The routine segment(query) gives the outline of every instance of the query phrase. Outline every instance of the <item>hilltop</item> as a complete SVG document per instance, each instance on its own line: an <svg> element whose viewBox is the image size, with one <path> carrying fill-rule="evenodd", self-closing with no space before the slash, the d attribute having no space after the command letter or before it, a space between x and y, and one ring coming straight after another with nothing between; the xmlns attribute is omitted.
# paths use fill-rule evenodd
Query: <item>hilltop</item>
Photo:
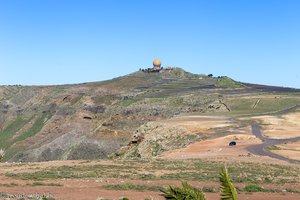
<svg viewBox="0 0 300 200"><path fill-rule="evenodd" d="M172 126L163 126L160 122L182 115L192 115L222 113L222 115L257 115L276 112L294 107L300 103L299 90L288 88L275 87L243 83L235 81L228 77L214 77L189 73L180 68L175 68L171 70L163 70L158 73L149 73L140 71L110 80L98 82L68 85L48 86L0 86L0 148L6 149L5 161L40 161L78 159L100 159L110 157L135 158L149 158L158 155L167 150L183 147L199 139L199 136L189 132L182 127ZM150 141L146 143L152 147L143 148L139 146L145 138ZM149 134L154 136L146 138Z"/></svg>

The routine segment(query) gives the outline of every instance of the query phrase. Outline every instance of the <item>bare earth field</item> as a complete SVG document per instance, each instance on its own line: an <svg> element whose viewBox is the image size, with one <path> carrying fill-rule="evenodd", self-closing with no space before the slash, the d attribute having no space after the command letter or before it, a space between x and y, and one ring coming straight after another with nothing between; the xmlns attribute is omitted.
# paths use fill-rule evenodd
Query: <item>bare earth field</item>
<svg viewBox="0 0 300 200"><path fill-rule="evenodd" d="M94 200L101 197L108 199L117 199L124 196L134 199L163 199L159 190L170 185L180 185L181 180L186 180L196 187L202 187L208 199L219 199L218 188L219 190L218 175L220 169L224 164L228 167L231 179L239 192L239 199L300 199L300 165L291 163L266 156L258 156L248 151L248 147L258 145L264 142L253 135L250 124L244 122L248 120L259 120L263 135L272 138L289 138L299 136L300 122L297 121L300 113L294 113L281 116L266 116L252 117L246 120L232 117L194 116L181 116L161 122L170 125L181 126L198 135L205 134L207 138L203 138L183 148L165 152L152 161L130 161L112 160L90 161L57 161L30 163L0 163L0 191L3 198L15 195L26 197L44 194L57 199L79 199ZM271 149L272 152L291 159L299 159L299 141L296 142L276 145L276 149ZM260 187L260 191L251 191L246 187L254 183ZM237 146L229 146L229 141L237 141Z"/></svg>
<svg viewBox="0 0 300 200"><path fill-rule="evenodd" d="M213 167L216 163L192 161L191 159L181 163L158 161L148 162L124 161L58 161L37 163L17 164L1 164L0 178L1 176L0 189L3 195L28 195L32 194L37 195L45 194L56 199L96 199L100 197L104 197L108 199L117 199L123 196L129 197L131 199L163 199L158 190L159 187L165 187L169 185L179 185L180 181L176 179L188 180L193 186L198 187L207 188L206 196L210 199L219 199L219 195L217 191L219 186L215 179L218 173L211 177L211 174L206 174L206 170L214 171ZM273 191L261 193L240 192L239 199L262 199L267 197L274 199L298 199L300 195L298 192L300 189L299 179L293 181L280 177L271 181L274 183L268 183L257 177L251 177L262 187L270 189ZM293 166L270 166L268 170L264 171L268 176L276 171L280 170L286 178L293 178L290 176L299 176L300 169ZM240 169L238 173L231 172L231 176L234 181L239 180L232 177L237 176L244 176L239 173L250 173L246 176L254 176L254 172L246 171ZM247 183L239 183L235 182L235 186L239 188L245 187ZM234 170L239 165L227 163L230 169ZM254 170L255 166L250 163L247 167ZM205 173L207 177L199 178ZM194 171L197 169L202 171L201 173ZM196 167L192 165L200 165ZM288 172L290 170L295 172ZM268 167L267 165L262 167Z"/></svg>
<svg viewBox="0 0 300 200"><path fill-rule="evenodd" d="M208 134L217 136L196 142L183 148L165 152L161 156L162 159L187 159L206 158L218 160L250 161L255 162L273 162L277 163L282 161L270 157L267 155L256 155L249 151L248 147L254 146L263 143L262 140L253 135L250 125L241 125L241 121L252 121L254 120L261 125L262 131L264 136L271 139L291 139L300 136L300 131L296 131L300 129L300 123L297 117L300 117L300 113L296 112L278 116L269 116L265 115L263 116L240 118L231 117L195 116L184 116L169 120L167 123L173 123L177 125L186 126L195 132ZM299 160L299 142L290 143L286 144L286 142L279 145L288 145L288 147L281 147L280 149L270 150L272 152L290 159ZM231 141L235 141L238 145L232 146L228 145ZM239 124L238 127L233 125Z"/></svg>
<svg viewBox="0 0 300 200"><path fill-rule="evenodd" d="M228 127L232 125L232 124L227 117L206 116L200 116L194 115L196 116L184 116L176 117L172 119L165 121L166 124L175 125L184 127L190 131L196 133L202 132L207 134L208 133L214 133L213 129L216 128Z"/></svg>
<svg viewBox="0 0 300 200"><path fill-rule="evenodd" d="M283 156L286 157L296 160L300 161L300 141L296 141L298 142L286 143L275 146L279 149L270 150L272 151L272 152Z"/></svg>
<svg viewBox="0 0 300 200"><path fill-rule="evenodd" d="M206 158L219 159L217 158L226 159L241 159L241 157L247 157L248 155L246 148L247 147L254 144L258 144L261 142L253 136L241 134L237 134L235 135L230 135L223 137L211 139L194 143L185 148L176 150L171 152L167 152L163 154L162 158L167 159L181 159L202 158ZM234 140L238 142L238 146L232 147L228 145L230 141Z"/></svg>
<svg viewBox="0 0 300 200"><path fill-rule="evenodd" d="M265 116L253 117L253 119L257 119L261 120L264 125L264 135L271 138L278 139L290 138L300 136L299 128L300 126L300 122L299 120L300 116L300 112L295 112L297 113L291 113L280 116Z"/></svg>
<svg viewBox="0 0 300 200"><path fill-rule="evenodd" d="M291 159L300 161L300 153L299 151L289 150L281 149L283 150L272 150L272 152L280 155Z"/></svg>

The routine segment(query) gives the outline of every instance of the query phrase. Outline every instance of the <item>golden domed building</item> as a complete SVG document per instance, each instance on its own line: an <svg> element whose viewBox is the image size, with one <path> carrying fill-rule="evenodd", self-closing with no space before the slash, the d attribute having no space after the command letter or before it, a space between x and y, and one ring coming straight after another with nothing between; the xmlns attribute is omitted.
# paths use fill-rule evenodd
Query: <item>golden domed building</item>
<svg viewBox="0 0 300 200"><path fill-rule="evenodd" d="M161 61L158 59L154 59L153 64L153 69L156 70L160 70L161 68Z"/></svg>

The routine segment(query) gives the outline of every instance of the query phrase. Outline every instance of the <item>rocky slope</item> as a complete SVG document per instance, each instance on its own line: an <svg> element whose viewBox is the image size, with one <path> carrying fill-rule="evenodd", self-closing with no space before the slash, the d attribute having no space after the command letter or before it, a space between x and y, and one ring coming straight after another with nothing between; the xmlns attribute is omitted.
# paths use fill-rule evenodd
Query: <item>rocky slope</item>
<svg viewBox="0 0 300 200"><path fill-rule="evenodd" d="M177 68L170 71L162 71L162 73L149 73L139 72L107 81L72 85L50 86L0 86L0 148L6 149L5 161L40 161L70 159L100 159L116 153L125 157L135 155L142 158L148 158L165 150L169 150L174 142L183 147L194 136L185 130L174 127L165 127L159 124L160 120L167 119L179 114L188 113L223 112L232 112L231 107L226 102L233 104L230 99L236 95L269 92L263 89L243 85L225 77L216 78L192 74ZM186 142L181 143L177 140L181 137L187 137ZM277 92L273 87L272 92ZM152 141L153 145L149 145Z"/></svg>

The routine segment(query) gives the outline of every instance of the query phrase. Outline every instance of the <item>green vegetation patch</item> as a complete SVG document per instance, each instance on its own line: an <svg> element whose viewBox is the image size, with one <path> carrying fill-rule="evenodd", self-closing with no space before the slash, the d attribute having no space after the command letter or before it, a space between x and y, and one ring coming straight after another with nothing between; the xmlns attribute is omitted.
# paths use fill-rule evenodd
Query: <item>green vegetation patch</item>
<svg viewBox="0 0 300 200"><path fill-rule="evenodd" d="M29 122L32 118L26 118L21 116L17 116L17 118L8 125L5 129L0 132L0 148L7 149L12 143L12 138L25 124Z"/></svg>
<svg viewBox="0 0 300 200"><path fill-rule="evenodd" d="M274 150L283 150L281 148L275 145L270 145L272 146L267 147L267 150L271 151Z"/></svg>
<svg viewBox="0 0 300 200"><path fill-rule="evenodd" d="M0 148L2 148L6 149L6 153L3 160L6 161L8 160L18 153L26 148L26 146L22 145L21 145L17 142L23 141L35 135L39 132L40 132L47 120L48 120L52 117L52 113L48 112L45 112L35 119L35 120L31 127L13 139L13 136L24 127L26 123L28 123L32 120L33 116L29 119L24 118L20 116L15 119L17 120L13 121L10 125L8 125L6 129L1 132L0 133Z"/></svg>
<svg viewBox="0 0 300 200"><path fill-rule="evenodd" d="M18 179L41 181L40 180L70 178L117 178L141 180L175 180L198 181L218 181L218 177L216 175L224 164L223 162L200 160L170 161L161 160L158 160L149 162L141 161L116 161L116 165L86 165L66 166L52 167L45 170L21 173L7 173L6 176ZM292 183L300 183L300 170L298 167L269 164L243 163L232 163L227 167L233 182L246 183L273 183L277 184ZM161 171L162 169L166 172L158 175L157 175L156 171ZM149 173L145 173L146 170Z"/></svg>
<svg viewBox="0 0 300 200"><path fill-rule="evenodd" d="M8 160L18 153L19 152L20 152L26 148L25 146L13 145L15 146L12 146L6 150L5 155L3 159L3 161L7 161Z"/></svg>
<svg viewBox="0 0 300 200"><path fill-rule="evenodd" d="M194 87L204 86L206 84L200 84L198 80L178 80L173 82L161 84L154 88L165 89L177 89L175 90L185 89L189 88Z"/></svg>
<svg viewBox="0 0 300 200"><path fill-rule="evenodd" d="M18 178L24 180L36 180L38 181L50 179L54 179L73 178L77 178L75 179L84 178L88 178L97 177L95 173L84 173L82 174L74 172L63 172L45 171L36 171L38 172L28 173L21 173L17 174L11 173L6 174L7 177Z"/></svg>
<svg viewBox="0 0 300 200"><path fill-rule="evenodd" d="M64 185L62 184L56 183L52 183L38 182L33 182L32 184L28 184L28 185L33 186L59 186L60 187Z"/></svg>
<svg viewBox="0 0 300 200"><path fill-rule="evenodd" d="M110 190L127 190L144 191L160 191L164 188L160 186L150 186L139 184L125 183L123 184L114 184L104 185L104 188Z"/></svg>
<svg viewBox="0 0 300 200"><path fill-rule="evenodd" d="M31 128L30 128L26 131L14 139L14 142L22 141L28 138L33 136L40 131L43 127L46 121L50 119L52 115L50 112L46 112L41 115L41 116L36 119Z"/></svg>
<svg viewBox="0 0 300 200"><path fill-rule="evenodd" d="M221 77L223 78L218 78L217 81L216 85L217 87L226 88L239 88L244 87L244 85L231 79L227 77Z"/></svg>
<svg viewBox="0 0 300 200"><path fill-rule="evenodd" d="M18 184L14 183L9 183L7 184L0 184L0 187L13 187L20 186Z"/></svg>
<svg viewBox="0 0 300 200"><path fill-rule="evenodd" d="M281 98L275 98L271 96L265 96L261 95L263 96L257 96L257 98L250 98L252 97L247 98L241 97L243 98L236 98L238 97L225 99L224 102L231 110L231 114L235 113L236 114L275 114L291 108L296 106L296 105L300 104L300 99L297 97L288 97L284 96Z"/></svg>
<svg viewBox="0 0 300 200"><path fill-rule="evenodd" d="M248 184L250 185L246 185L243 189L242 191L249 192L268 192L269 190L269 189L262 187L256 184Z"/></svg>
<svg viewBox="0 0 300 200"><path fill-rule="evenodd" d="M52 167L47 170L31 172L19 173L9 173L5 174L6 176L24 180L38 180L38 181L50 179L59 179L68 178L72 179L91 178L107 177L118 178L126 178L135 177L143 179L142 175L138 175L133 172L138 168L132 166L126 165L88 165L86 166L79 165L75 166L66 166Z"/></svg>
<svg viewBox="0 0 300 200"><path fill-rule="evenodd" d="M291 108L299 104L300 104L300 100L299 98L291 97L284 97L280 98L263 98L257 106L256 109L261 110L265 112L283 111L283 110Z"/></svg>
<svg viewBox="0 0 300 200"><path fill-rule="evenodd" d="M255 184L252 183L247 185L242 188L237 188L238 191L243 192L248 192L253 193L258 192L262 192L279 193L285 192L292 193L300 193L300 190L288 188L284 189L275 189L271 188L263 187L259 185Z"/></svg>

